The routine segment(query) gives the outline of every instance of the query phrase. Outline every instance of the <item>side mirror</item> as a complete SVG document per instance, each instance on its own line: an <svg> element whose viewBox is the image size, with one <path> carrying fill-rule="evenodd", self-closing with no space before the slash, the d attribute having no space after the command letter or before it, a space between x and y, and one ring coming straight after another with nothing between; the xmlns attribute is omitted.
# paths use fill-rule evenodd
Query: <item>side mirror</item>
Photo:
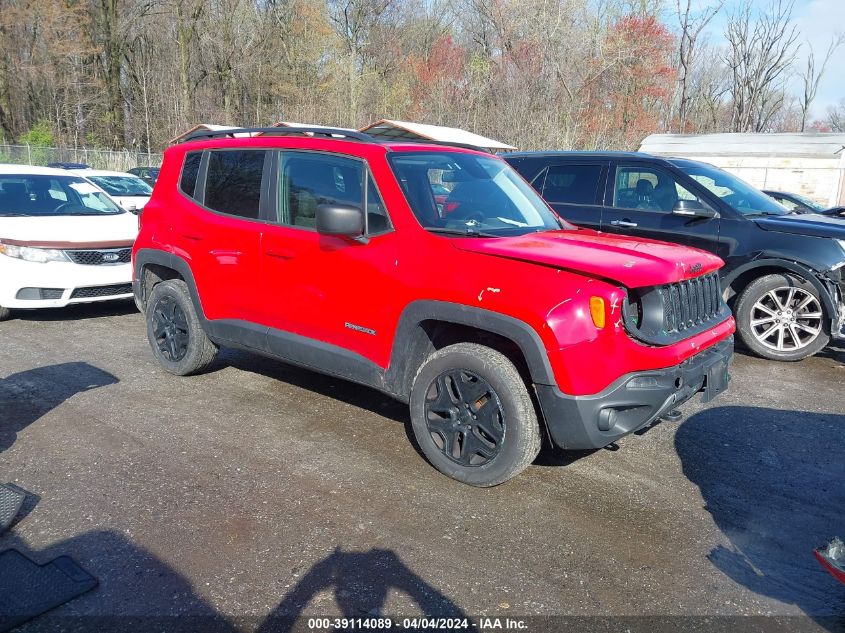
<svg viewBox="0 0 845 633"><path fill-rule="evenodd" d="M718 217L718 213L710 207L703 204L698 200L693 200L679 199L672 212L673 214L688 217L711 218Z"/></svg>
<svg viewBox="0 0 845 633"><path fill-rule="evenodd" d="M322 204L317 207L316 214L316 230L322 234L344 236L352 238L360 238L364 233L365 223L362 209L358 206L338 204Z"/></svg>

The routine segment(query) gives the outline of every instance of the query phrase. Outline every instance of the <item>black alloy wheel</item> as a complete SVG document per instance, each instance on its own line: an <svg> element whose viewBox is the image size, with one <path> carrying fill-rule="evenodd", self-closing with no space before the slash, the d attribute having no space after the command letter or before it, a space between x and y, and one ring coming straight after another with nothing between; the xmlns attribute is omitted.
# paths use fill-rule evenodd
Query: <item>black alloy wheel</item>
<svg viewBox="0 0 845 633"><path fill-rule="evenodd" d="M159 299L154 308L152 316L153 324L153 332L157 346L162 355L168 360L175 363L183 359L187 353L189 341L189 337L187 315L173 298L168 296L164 296Z"/></svg>
<svg viewBox="0 0 845 633"><path fill-rule="evenodd" d="M506 435L506 422L501 400L489 382L473 372L461 369L453 369L441 373L430 385L426 393L425 412L427 427L435 444L446 457L463 467L476 467L486 464L499 454Z"/></svg>

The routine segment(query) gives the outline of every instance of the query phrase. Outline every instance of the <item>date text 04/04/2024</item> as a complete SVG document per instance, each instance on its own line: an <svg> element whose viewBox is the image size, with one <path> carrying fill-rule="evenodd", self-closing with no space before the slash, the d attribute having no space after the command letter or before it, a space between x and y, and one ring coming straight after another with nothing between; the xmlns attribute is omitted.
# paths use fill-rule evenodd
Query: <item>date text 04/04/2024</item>
<svg viewBox="0 0 845 633"><path fill-rule="evenodd" d="M341 630L347 631L359 629L364 630L456 630L527 630L527 625L523 620L511 618L489 617L478 618L473 621L468 618L437 618L433 617L407 618L395 621L391 618L381 617L369 618L308 618L308 629L320 631Z"/></svg>

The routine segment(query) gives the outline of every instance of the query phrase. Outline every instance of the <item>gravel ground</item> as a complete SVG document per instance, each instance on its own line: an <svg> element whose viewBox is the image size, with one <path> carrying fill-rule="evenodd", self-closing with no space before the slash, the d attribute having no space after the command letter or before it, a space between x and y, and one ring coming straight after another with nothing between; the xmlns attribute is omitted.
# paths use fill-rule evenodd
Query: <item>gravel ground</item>
<svg viewBox="0 0 845 633"><path fill-rule="evenodd" d="M834 348L798 364L773 363L737 354L730 391L708 405L687 404L681 422L659 424L644 434L619 441L619 450L572 454L545 449L534 465L511 482L491 490L473 489L443 477L428 465L413 446L405 407L371 390L233 350L224 350L211 373L180 379L160 370L147 347L143 319L129 303L23 313L0 325L0 477L33 493L24 517L0 539L0 550L15 546L40 562L68 553L100 580L100 587L53 612L53 623L95 622L57 616L207 616L226 619L223 626L257 625L268 616L460 615L519 618L527 616L801 616L785 626L839 632L845 625L845 590L812 559L812 549L845 532L845 348Z"/></svg>

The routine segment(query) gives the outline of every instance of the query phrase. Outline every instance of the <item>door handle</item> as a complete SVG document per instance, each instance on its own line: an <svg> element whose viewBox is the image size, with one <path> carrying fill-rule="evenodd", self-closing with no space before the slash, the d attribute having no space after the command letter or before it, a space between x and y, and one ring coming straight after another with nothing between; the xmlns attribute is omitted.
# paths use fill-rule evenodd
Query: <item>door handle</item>
<svg viewBox="0 0 845 633"><path fill-rule="evenodd" d="M269 249L265 252L268 256L280 259L291 259L295 257L295 252L289 250L283 249Z"/></svg>
<svg viewBox="0 0 845 633"><path fill-rule="evenodd" d="M610 222L611 225L616 226L628 228L634 228L638 226L638 224L629 220L614 220Z"/></svg>
<svg viewBox="0 0 845 633"><path fill-rule="evenodd" d="M200 241L204 238L203 237L202 235L187 233L182 232L184 233L180 233L180 236L187 239L194 241Z"/></svg>
<svg viewBox="0 0 845 633"><path fill-rule="evenodd" d="M240 251L234 250L225 250L218 249L210 251L210 254L216 257L223 256L238 257L244 254Z"/></svg>

